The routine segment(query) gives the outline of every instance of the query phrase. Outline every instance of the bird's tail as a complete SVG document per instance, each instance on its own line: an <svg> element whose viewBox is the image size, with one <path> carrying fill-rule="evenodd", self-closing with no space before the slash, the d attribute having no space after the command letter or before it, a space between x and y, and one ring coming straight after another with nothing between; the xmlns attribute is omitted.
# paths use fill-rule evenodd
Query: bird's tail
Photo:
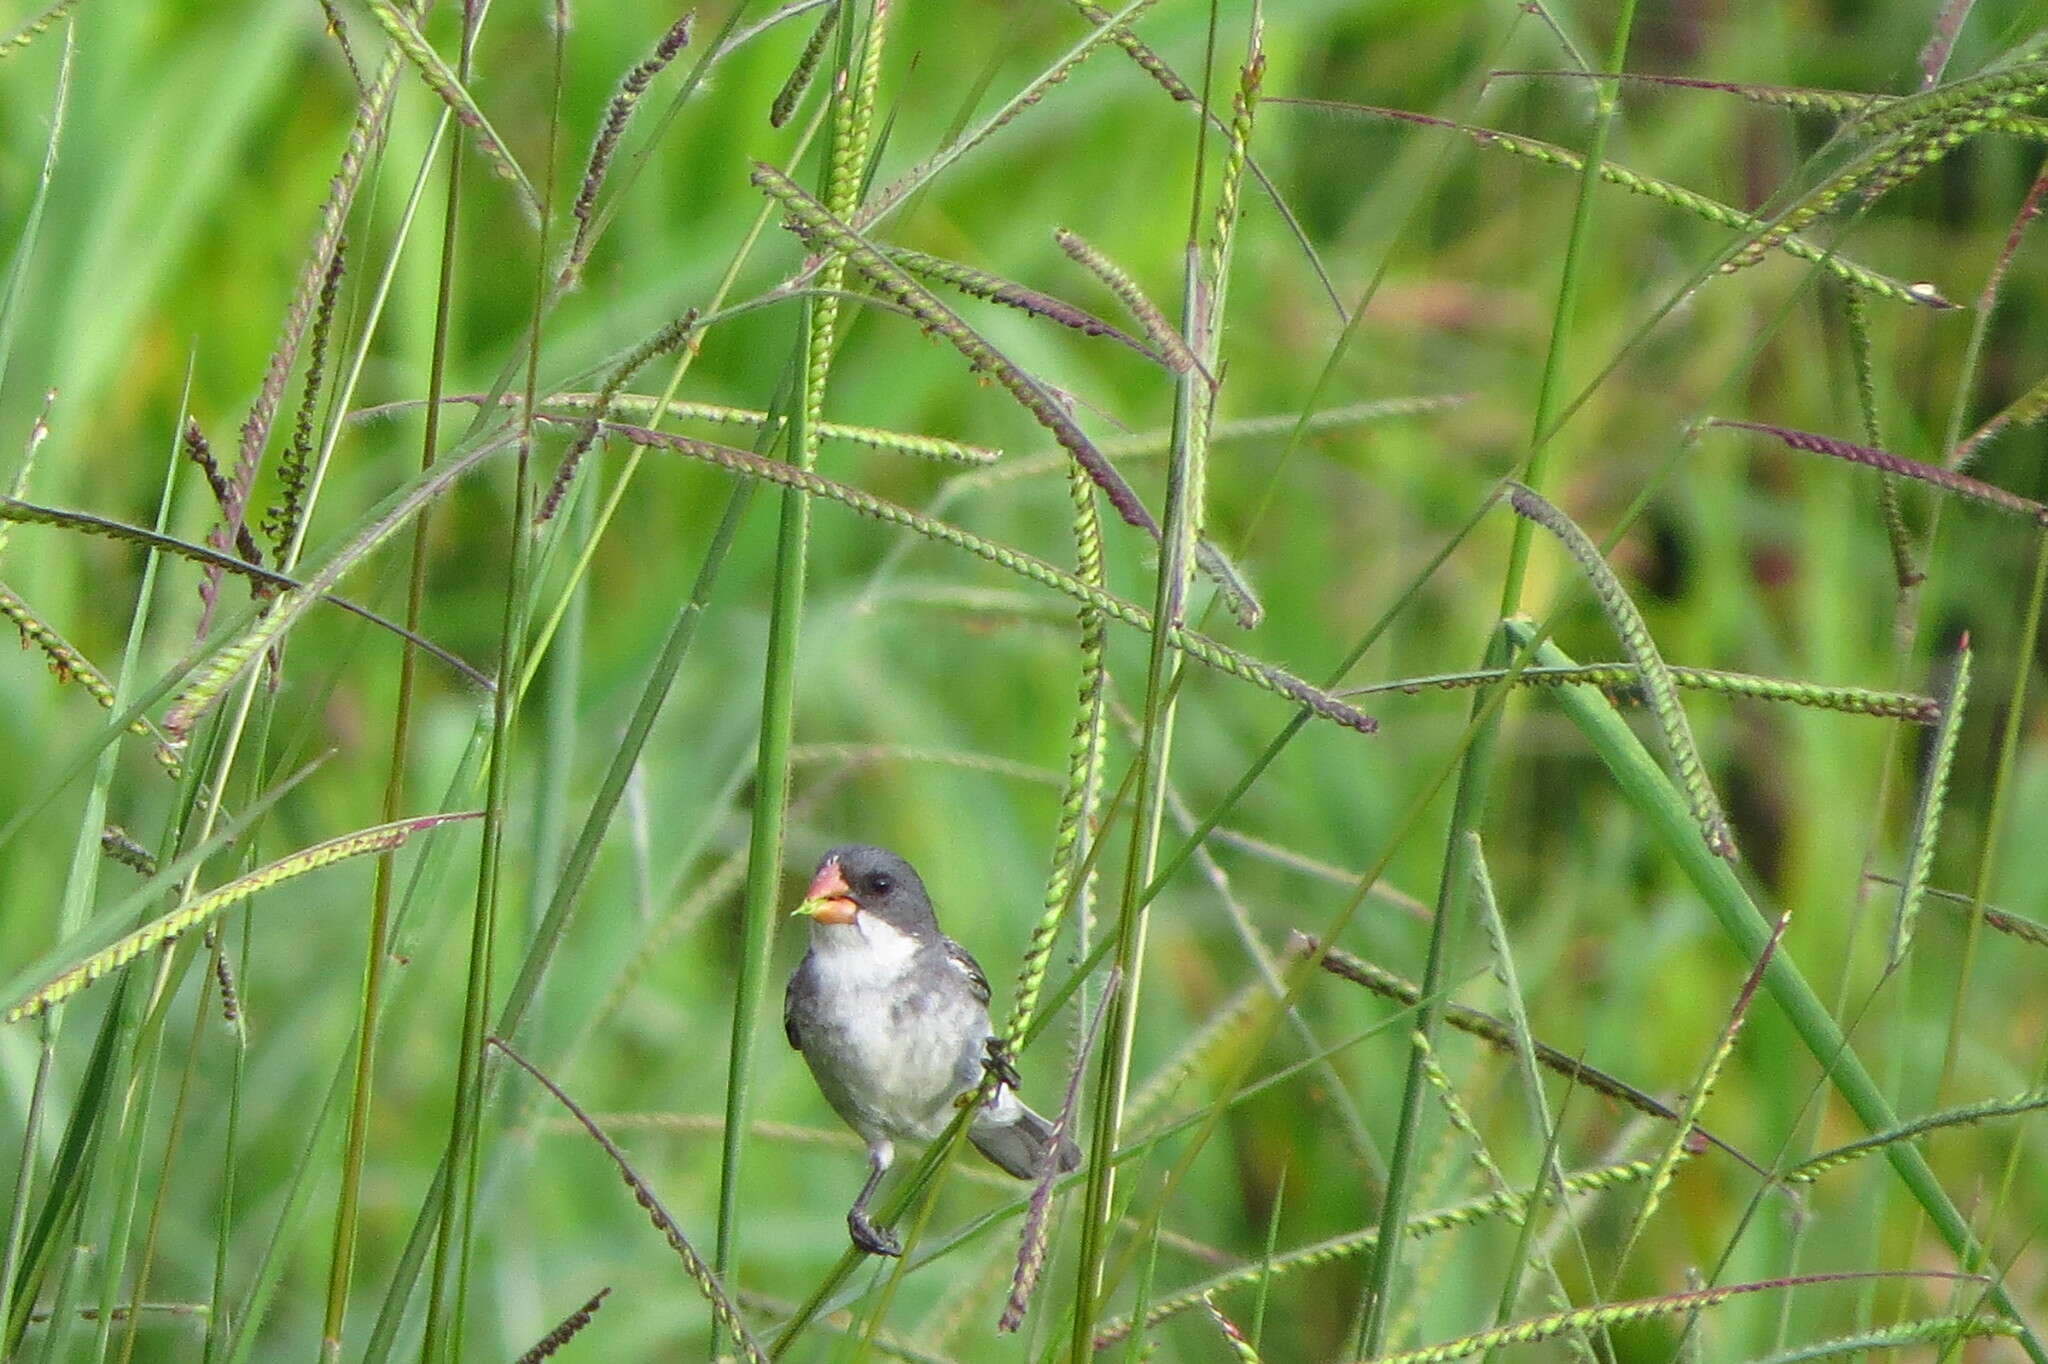
<svg viewBox="0 0 2048 1364"><path fill-rule="evenodd" d="M969 1129L969 1139L984 1156L1011 1176L1025 1180L1037 1177L1049 1151L1055 1170L1064 1173L1079 1167L1083 1154L1076 1143L1063 1135L1058 1137L1056 1148L1053 1124L1003 1091L1007 1104L999 1101Z"/></svg>

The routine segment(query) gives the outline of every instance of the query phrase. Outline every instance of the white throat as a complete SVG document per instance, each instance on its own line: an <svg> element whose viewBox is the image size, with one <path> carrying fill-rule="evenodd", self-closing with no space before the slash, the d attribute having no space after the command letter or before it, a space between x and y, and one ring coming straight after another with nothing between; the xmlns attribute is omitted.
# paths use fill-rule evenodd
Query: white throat
<svg viewBox="0 0 2048 1364"><path fill-rule="evenodd" d="M917 940L875 915L861 911L849 925L812 924L811 946L827 988L864 986L891 982L905 971L921 947Z"/></svg>

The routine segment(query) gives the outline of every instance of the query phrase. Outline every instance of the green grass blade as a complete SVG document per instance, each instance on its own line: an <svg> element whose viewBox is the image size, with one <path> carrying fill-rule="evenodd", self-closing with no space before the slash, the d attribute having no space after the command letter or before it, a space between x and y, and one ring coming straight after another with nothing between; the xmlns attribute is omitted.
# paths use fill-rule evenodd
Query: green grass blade
<svg viewBox="0 0 2048 1364"><path fill-rule="evenodd" d="M1725 932L1754 963L1764 952L1772 937L1771 921L1761 912L1728 863L1713 854L1695 835L1686 803L1603 695L1590 688L1568 687L1553 693L1559 705L1592 747L1623 794L1701 896ZM1771 955L1762 982L1841 1096L1874 1133L1900 1126L1890 1104L1852 1050L1844 1033L1786 952ZM1893 1168L1950 1249L1964 1263L1976 1263L1983 1252L1975 1234L1917 1149L1898 1142L1884 1148ZM2034 1364L2048 1364L2048 1350L2028 1326L2021 1308L2001 1283L1990 1286L1992 1302L2021 1326L2020 1344ZM1535 649L1538 664L1571 667L1574 661L1547 642ZM1524 646L1535 637L1526 623L1511 620L1506 628Z"/></svg>

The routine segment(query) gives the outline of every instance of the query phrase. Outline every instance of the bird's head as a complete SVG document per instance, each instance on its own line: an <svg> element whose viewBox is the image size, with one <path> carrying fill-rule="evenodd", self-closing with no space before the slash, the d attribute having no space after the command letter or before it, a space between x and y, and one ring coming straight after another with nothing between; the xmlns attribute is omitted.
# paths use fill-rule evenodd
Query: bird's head
<svg viewBox="0 0 2048 1364"><path fill-rule="evenodd" d="M909 863L892 852L874 846L850 845L832 849L823 856L801 904L794 912L811 918L814 924L833 926L856 926L864 918L876 919L905 934L936 932L936 919L923 883Z"/></svg>

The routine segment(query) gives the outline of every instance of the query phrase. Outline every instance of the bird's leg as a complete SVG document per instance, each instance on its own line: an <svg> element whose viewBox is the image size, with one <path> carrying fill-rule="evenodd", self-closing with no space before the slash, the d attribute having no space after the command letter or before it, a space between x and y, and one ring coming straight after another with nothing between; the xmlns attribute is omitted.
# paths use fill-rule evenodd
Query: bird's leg
<svg viewBox="0 0 2048 1364"><path fill-rule="evenodd" d="M893 1144L886 1140L880 1140L869 1145L869 1176L849 1211L847 1220L851 1239L859 1249L873 1255L895 1257L902 1254L901 1244L894 1235L874 1226L867 1216L867 1205L893 1160Z"/></svg>
<svg viewBox="0 0 2048 1364"><path fill-rule="evenodd" d="M1016 1070L1014 1056L1008 1044L999 1036L991 1035L984 1044L984 1069L1002 1085L1014 1091L1021 1089L1021 1078Z"/></svg>

